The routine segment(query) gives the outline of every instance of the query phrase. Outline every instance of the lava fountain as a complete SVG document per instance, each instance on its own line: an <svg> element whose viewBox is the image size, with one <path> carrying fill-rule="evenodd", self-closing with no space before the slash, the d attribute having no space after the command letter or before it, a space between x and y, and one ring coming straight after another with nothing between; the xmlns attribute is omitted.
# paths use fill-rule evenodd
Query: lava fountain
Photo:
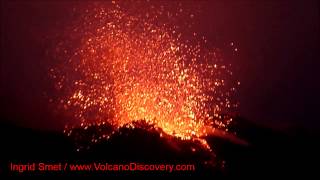
<svg viewBox="0 0 320 180"><path fill-rule="evenodd" d="M225 132L232 118L223 116L238 105L231 100L235 92L235 83L228 82L228 77L233 76L229 66L224 64L222 54L218 48L208 48L207 41L204 37L200 37L195 33L191 33L191 36L183 34L183 26L178 26L171 22L179 16L183 16L192 21L194 15L187 12L178 5L176 10L165 10L162 5L159 9L153 5L148 5L148 8L141 8L137 2L130 7L124 3L113 2L106 4L94 4L87 7L75 21L66 28L63 39L57 45L55 49L55 60L54 65L50 70L50 75L54 81L58 96L51 100L57 102L59 111L70 115L73 120L65 131L70 134L74 127L87 128L92 125L102 125L107 124L117 129L126 125L133 126L133 121L142 120L160 129L165 133L185 140L198 139L209 134Z"/></svg>

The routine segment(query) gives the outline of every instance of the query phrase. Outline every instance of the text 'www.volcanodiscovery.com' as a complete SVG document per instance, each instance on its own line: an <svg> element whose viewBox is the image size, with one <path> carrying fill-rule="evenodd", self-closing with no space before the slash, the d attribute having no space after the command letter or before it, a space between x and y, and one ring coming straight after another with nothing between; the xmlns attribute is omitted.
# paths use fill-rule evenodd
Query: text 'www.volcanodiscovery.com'
<svg viewBox="0 0 320 180"><path fill-rule="evenodd" d="M159 164L141 164L137 163L121 164L110 164L92 163L94 164L89 164L79 165L81 164L71 165L70 163L69 167L71 171L84 171L82 170L89 171L93 170L96 171L166 171L170 172L175 171L192 171L196 170L194 165L189 165L183 164L179 165Z"/></svg>
<svg viewBox="0 0 320 180"><path fill-rule="evenodd" d="M181 171L195 171L195 164L174 164L176 165L170 164L148 164L136 163L118 164L100 163L78 164L58 163L56 164L38 163L18 164L10 163L10 170L22 173L22 172L29 171L85 171L139 171L162 171L166 172Z"/></svg>

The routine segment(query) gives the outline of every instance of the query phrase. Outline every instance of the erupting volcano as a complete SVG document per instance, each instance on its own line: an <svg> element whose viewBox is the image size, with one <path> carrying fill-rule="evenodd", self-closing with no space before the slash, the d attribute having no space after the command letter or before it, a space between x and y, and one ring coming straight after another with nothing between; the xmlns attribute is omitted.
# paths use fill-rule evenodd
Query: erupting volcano
<svg viewBox="0 0 320 180"><path fill-rule="evenodd" d="M112 131L102 131L93 141L109 137L111 133L124 126L135 128L135 121L143 120L168 135L177 137L183 140L197 139L206 144L201 138L209 134L228 132L228 125L232 120L232 116L225 116L236 108L237 104L233 99L237 86L241 83L233 80L229 65L224 64L222 52L216 48L211 48L205 37L201 37L195 33L184 34L184 27L173 24L179 16L191 22L196 16L177 4L176 9L168 10L164 7L150 4L135 3L130 6L124 2L120 3L113 2L107 5L99 3L87 6L75 21L66 27L65 32L54 50L54 61L53 66L50 70L50 75L54 81L58 96L49 99L56 104L58 111L67 114L71 120L68 124L65 132L70 135L73 128L81 128L86 129L91 126L111 126Z"/></svg>

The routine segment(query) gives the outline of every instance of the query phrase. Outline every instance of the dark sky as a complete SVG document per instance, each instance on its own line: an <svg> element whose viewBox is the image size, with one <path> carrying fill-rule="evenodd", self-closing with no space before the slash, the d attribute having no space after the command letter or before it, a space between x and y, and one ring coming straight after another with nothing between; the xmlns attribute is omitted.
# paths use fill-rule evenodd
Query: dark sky
<svg viewBox="0 0 320 180"><path fill-rule="evenodd" d="M242 116L258 123L279 128L300 126L312 129L318 129L320 123L317 115L319 104L319 94L320 90L319 77L319 5L316 0L297 1L291 0L212 0L199 2L203 12L195 18L195 31L207 37L209 41L224 48L233 41L239 50L236 57L225 61L232 63L235 68L235 73L241 82L241 87L238 94L240 105L239 111ZM2 121L10 121L21 126L45 129L61 129L64 121L62 117L53 117L45 99L42 94L50 85L47 76L47 67L46 50L55 45L45 39L58 29L62 29L72 19L70 16L73 2L63 3L57 0L43 1L2 1L1 8L1 108ZM186 6L192 7L195 1L185 1ZM168 4L169 1L162 2Z"/></svg>

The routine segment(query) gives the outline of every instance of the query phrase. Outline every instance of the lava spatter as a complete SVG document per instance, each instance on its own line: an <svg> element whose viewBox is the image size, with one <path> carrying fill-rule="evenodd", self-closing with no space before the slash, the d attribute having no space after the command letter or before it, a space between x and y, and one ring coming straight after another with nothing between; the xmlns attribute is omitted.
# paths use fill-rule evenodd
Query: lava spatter
<svg viewBox="0 0 320 180"><path fill-rule="evenodd" d="M184 16L189 20L194 18L194 14L187 13L179 6L174 10L166 10L162 5L158 8L147 3L137 11L123 3L112 2L108 4L100 3L88 6L84 11L70 27L66 28L65 33L68 38L57 44L56 50L57 60L50 72L51 76L55 83L59 95L54 100L58 105L59 112L67 112L74 121L65 132L72 133L72 127L88 128L88 126L109 124L114 130L126 125L134 128L134 121L143 120L157 128L161 128L165 134L188 140L198 139L209 134L226 130L233 118L225 118L224 114L238 105L232 101L232 97L235 92L235 86L226 82L231 74L229 67L224 64L222 54L218 49L209 49L204 45L207 41L204 37L198 38L195 32L189 38L182 33L183 25L178 26L171 22L179 16ZM109 136L111 132L98 134L101 137L95 137L94 141ZM139 4L132 4L133 7Z"/></svg>

